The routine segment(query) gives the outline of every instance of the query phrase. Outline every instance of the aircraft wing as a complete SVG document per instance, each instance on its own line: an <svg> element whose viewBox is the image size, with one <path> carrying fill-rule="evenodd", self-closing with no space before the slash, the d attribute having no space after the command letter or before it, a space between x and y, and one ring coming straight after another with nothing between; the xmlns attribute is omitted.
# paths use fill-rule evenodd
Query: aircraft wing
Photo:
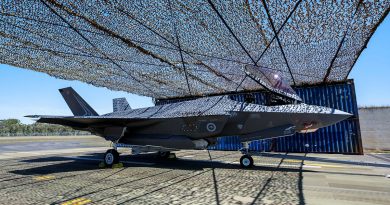
<svg viewBox="0 0 390 205"><path fill-rule="evenodd" d="M85 117L75 116L58 116L36 115L28 115L27 117L31 118L35 118L37 122L44 123L56 124L74 127L75 128L85 128L91 126L141 126L150 125L156 123L156 120L148 120L141 118L120 118L101 116L89 116Z"/></svg>

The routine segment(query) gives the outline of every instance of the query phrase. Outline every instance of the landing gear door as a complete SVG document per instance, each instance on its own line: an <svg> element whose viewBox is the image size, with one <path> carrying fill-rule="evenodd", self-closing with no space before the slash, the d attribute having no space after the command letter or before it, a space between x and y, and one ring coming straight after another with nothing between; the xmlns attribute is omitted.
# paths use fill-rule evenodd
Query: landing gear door
<svg viewBox="0 0 390 205"><path fill-rule="evenodd" d="M110 141L115 142L119 141L119 140L124 134L126 130L126 127L108 127L104 129L104 137L105 139Z"/></svg>

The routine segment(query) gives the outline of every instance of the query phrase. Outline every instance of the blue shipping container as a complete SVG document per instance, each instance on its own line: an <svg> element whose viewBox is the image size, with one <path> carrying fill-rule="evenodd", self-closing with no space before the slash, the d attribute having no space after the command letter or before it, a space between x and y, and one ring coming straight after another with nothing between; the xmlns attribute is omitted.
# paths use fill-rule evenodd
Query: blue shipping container
<svg viewBox="0 0 390 205"><path fill-rule="evenodd" d="M305 152L328 153L363 154L362 142L360 132L358 113L355 91L353 80L349 80L343 83L325 84L313 86L302 86L294 88L298 94L306 104L325 106L341 110L355 115L348 119L328 127L320 129L313 133L308 133L304 134L298 133L292 136L254 141L250 143L250 150L255 151L264 151L268 152L272 151L281 152ZM219 137L216 145L209 148L215 150L238 150L242 146L238 137ZM254 103L261 104L266 104L267 99L265 91L249 92L254 98ZM240 93L236 94L232 94L233 98L239 101L244 101L248 93ZM186 99L171 99L167 100L157 100L156 104L163 104L181 101Z"/></svg>

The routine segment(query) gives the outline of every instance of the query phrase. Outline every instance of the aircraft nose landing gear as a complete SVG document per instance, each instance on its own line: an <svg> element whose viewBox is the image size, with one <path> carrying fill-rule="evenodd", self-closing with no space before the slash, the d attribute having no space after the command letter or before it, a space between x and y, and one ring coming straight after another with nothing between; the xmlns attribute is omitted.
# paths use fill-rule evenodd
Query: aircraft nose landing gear
<svg viewBox="0 0 390 205"><path fill-rule="evenodd" d="M253 167L254 164L253 159L250 155L246 154L244 155L240 158L240 165L244 168L249 168Z"/></svg>
<svg viewBox="0 0 390 205"><path fill-rule="evenodd" d="M243 148L240 150L243 155L240 159L240 163L241 167L246 168L250 168L254 166L254 162L253 159L249 153L249 142L243 142L242 145L243 143Z"/></svg>

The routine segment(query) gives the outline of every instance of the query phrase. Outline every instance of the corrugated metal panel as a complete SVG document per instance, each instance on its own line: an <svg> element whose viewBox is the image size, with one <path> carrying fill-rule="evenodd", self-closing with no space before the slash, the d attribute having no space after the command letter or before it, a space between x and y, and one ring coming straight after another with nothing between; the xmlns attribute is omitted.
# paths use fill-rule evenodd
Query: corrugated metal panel
<svg viewBox="0 0 390 205"><path fill-rule="evenodd" d="M325 128L320 129L313 133L300 134L298 133L292 136L274 139L270 139L254 141L250 143L250 150L257 151L297 152L311 152L332 153L363 154L358 115L358 110L356 100L354 84L352 80L343 83L322 85L306 87L296 87L295 90L305 103L315 105L330 107L354 114L354 117ZM222 150L237 150L241 148L239 137L222 137L218 139L217 144L209 149ZM265 104L267 99L264 92L254 92L253 95L257 104ZM232 95L235 100L244 101L246 94L236 94ZM182 99L174 100L158 101L159 104L171 103L184 100Z"/></svg>

